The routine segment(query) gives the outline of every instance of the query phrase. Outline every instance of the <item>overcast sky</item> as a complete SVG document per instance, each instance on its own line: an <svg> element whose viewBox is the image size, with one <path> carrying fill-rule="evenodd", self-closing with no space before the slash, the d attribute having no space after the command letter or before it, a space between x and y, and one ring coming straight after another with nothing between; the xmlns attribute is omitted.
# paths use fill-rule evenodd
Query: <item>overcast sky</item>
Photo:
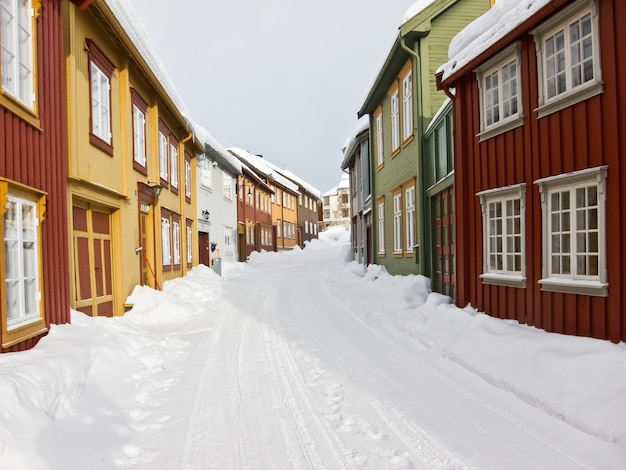
<svg viewBox="0 0 626 470"><path fill-rule="evenodd" d="M291 171L324 193L339 183L341 176L342 146L358 124L356 116L393 43L406 11L416 0L322 0L301 2L297 0L180 0L130 0L155 49L194 120L207 129L222 146L243 148Z"/></svg>

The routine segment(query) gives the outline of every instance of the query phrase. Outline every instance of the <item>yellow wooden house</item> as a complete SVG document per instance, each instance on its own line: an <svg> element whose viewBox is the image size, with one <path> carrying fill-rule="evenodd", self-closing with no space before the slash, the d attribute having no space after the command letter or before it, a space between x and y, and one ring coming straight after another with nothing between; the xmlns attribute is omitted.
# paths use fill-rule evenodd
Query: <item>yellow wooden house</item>
<svg viewBox="0 0 626 470"><path fill-rule="evenodd" d="M204 145L195 138L184 108L171 85L156 65L158 60L127 12L121 11L120 2L94 0L84 9L64 1L67 115L68 191L68 218L70 246L71 307L89 315L119 315L123 313L125 300L137 284L160 288L165 280L184 275L197 262L195 180L195 155L204 151Z"/></svg>

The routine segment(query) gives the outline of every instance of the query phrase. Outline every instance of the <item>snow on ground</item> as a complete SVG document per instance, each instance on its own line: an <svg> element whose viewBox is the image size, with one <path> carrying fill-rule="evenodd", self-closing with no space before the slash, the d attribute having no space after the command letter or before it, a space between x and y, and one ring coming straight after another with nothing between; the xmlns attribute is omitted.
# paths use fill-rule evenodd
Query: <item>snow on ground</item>
<svg viewBox="0 0 626 470"><path fill-rule="evenodd" d="M163 292L137 286L129 299L135 306L124 318L90 318L73 311L72 324L55 326L34 350L0 355L0 469L9 469L345 469L421 468L426 469L623 469L626 461L626 345L554 334L453 306L447 297L430 292L428 279L421 276L390 276L381 266L364 267L348 260L350 249L346 231L338 229L320 234L320 240L290 252L253 254L248 263L224 263L222 279L203 265L192 270L186 277L165 283Z"/></svg>

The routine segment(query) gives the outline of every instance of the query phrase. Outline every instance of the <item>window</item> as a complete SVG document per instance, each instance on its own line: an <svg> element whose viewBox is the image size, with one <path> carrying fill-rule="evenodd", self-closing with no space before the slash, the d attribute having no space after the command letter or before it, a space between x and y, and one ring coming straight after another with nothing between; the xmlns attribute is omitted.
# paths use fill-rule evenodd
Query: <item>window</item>
<svg viewBox="0 0 626 470"><path fill-rule="evenodd" d="M277 230L277 236L278 238L282 238L282 224L280 219L277 220L277 226L276 224Z"/></svg>
<svg viewBox="0 0 626 470"><path fill-rule="evenodd" d="M186 229L186 260L188 266L192 264L193 260L193 249L192 251L193 244L193 240L192 221L187 220Z"/></svg>
<svg viewBox="0 0 626 470"><path fill-rule="evenodd" d="M113 153L111 123L111 80L115 67L93 42L88 40L89 63L91 106L91 133L90 140L92 144L104 151L112 155Z"/></svg>
<svg viewBox="0 0 626 470"><path fill-rule="evenodd" d="M232 186L233 178L229 175L225 173L223 173L223 186L224 198L230 200L232 197Z"/></svg>
<svg viewBox="0 0 626 470"><path fill-rule="evenodd" d="M520 55L520 43L515 43L476 70L479 88L481 111L481 140L514 128L523 123L523 116L521 112L519 55Z"/></svg>
<svg viewBox="0 0 626 470"><path fill-rule="evenodd" d="M384 200L378 201L378 250L379 254L385 254L385 213Z"/></svg>
<svg viewBox="0 0 626 470"><path fill-rule="evenodd" d="M178 183L178 153L177 144L170 139L170 183L173 190L177 193Z"/></svg>
<svg viewBox="0 0 626 470"><path fill-rule="evenodd" d="M146 102L138 95L134 89L131 89L132 111L133 135L133 164L134 168L146 176L147 174L146 141L146 115L148 106Z"/></svg>
<svg viewBox="0 0 626 470"><path fill-rule="evenodd" d="M415 186L410 186L405 191L405 212L406 224L405 228L406 234L405 238L406 240L406 252L412 254L415 243Z"/></svg>
<svg viewBox="0 0 626 470"><path fill-rule="evenodd" d="M401 197L401 193L393 194L393 230L394 242L393 249L394 253L400 253L402 250L402 214Z"/></svg>
<svg viewBox="0 0 626 470"><path fill-rule="evenodd" d="M4 260L0 269L0 279L4 286L5 297L0 305L2 316L2 347L7 347L46 331L41 293L42 280L41 275L41 223L45 202L45 196L39 192L0 178L0 200L3 200L3 223L0 229L4 243L0 252L3 256Z"/></svg>
<svg viewBox="0 0 626 470"><path fill-rule="evenodd" d="M174 265L181 265L181 249L180 244L181 240L180 225L178 220L172 220L172 230L173 252L173 257L172 257Z"/></svg>
<svg viewBox="0 0 626 470"><path fill-rule="evenodd" d="M412 86L412 75L410 71L402 80L403 92L402 98L403 100L403 140L406 140L413 135L413 109Z"/></svg>
<svg viewBox="0 0 626 470"><path fill-rule="evenodd" d="M376 143L377 161L378 166L382 166L384 161L383 154L383 130L382 113L379 113L375 118L376 139Z"/></svg>
<svg viewBox="0 0 626 470"><path fill-rule="evenodd" d="M208 159L204 159L200 161L200 182L203 187L210 189L212 184L212 167L211 163Z"/></svg>
<svg viewBox="0 0 626 470"><path fill-rule="evenodd" d="M225 228L224 226L224 242L225 250L227 254L232 254L234 251L234 243L235 239L234 234L234 229L231 227L226 226Z"/></svg>
<svg viewBox="0 0 626 470"><path fill-rule="evenodd" d="M191 163L190 158L186 154L185 159L184 168L185 184L185 196L187 200L191 199L192 192L192 188Z"/></svg>
<svg viewBox="0 0 626 470"><path fill-rule="evenodd" d="M395 152L399 148L400 144L399 112L399 103L398 90L395 90L392 95L391 100L391 122L392 152Z"/></svg>
<svg viewBox="0 0 626 470"><path fill-rule="evenodd" d="M532 32L538 45L539 88L540 92L538 115L540 117L572 105L602 92L599 44L599 33L597 5L596 0L579 0L537 28Z"/></svg>
<svg viewBox="0 0 626 470"><path fill-rule="evenodd" d="M485 283L510 285L525 288L525 184L513 186L480 192L483 217L483 273L481 277Z"/></svg>
<svg viewBox="0 0 626 470"><path fill-rule="evenodd" d="M160 130L158 135L159 167L159 174L161 179L163 183L168 183L168 139L165 133Z"/></svg>
<svg viewBox="0 0 626 470"><path fill-rule="evenodd" d="M1 63L0 72L2 76L2 90L14 98L29 109L34 111L35 99L34 71L35 45L33 34L34 14L32 0L3 0L0 4L0 29L2 33L1 44Z"/></svg>
<svg viewBox="0 0 626 470"><path fill-rule="evenodd" d="M607 167L598 167L561 176L545 178L534 182L539 185L542 196L543 232L543 278L540 282L543 290L548 290L604 296L608 295L608 285L606 277L606 249L605 184Z"/></svg>
<svg viewBox="0 0 626 470"><path fill-rule="evenodd" d="M171 254L170 221L169 217L166 217L162 215L161 222L162 253L162 263L164 267L169 267L171 270L172 259Z"/></svg>

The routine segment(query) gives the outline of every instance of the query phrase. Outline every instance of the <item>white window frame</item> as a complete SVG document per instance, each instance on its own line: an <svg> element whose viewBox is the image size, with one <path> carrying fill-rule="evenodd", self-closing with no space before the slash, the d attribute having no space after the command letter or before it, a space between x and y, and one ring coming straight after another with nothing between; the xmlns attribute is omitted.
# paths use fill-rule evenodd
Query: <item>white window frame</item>
<svg viewBox="0 0 626 470"><path fill-rule="evenodd" d="M162 216L161 219L161 230L162 258L162 264L165 266L172 266L171 243L171 228L170 219Z"/></svg>
<svg viewBox="0 0 626 470"><path fill-rule="evenodd" d="M277 226L276 224L277 230L277 238L282 238L282 224L280 219L277 220Z"/></svg>
<svg viewBox="0 0 626 470"><path fill-rule="evenodd" d="M402 96L403 104L403 140L405 141L413 135L413 107L412 84L412 72L409 71L402 80L402 84L403 92Z"/></svg>
<svg viewBox="0 0 626 470"><path fill-rule="evenodd" d="M192 226L190 225L186 225L186 258L187 264L191 264L193 261L193 254L192 250L193 242L193 235Z"/></svg>
<svg viewBox="0 0 626 470"><path fill-rule="evenodd" d="M606 189L607 165L536 180L541 196L543 253L542 278L539 282L544 290L598 296L608 296L607 264L606 257ZM558 242L559 249L568 242L570 248L569 273L563 273L561 269L554 269L553 260L560 255L562 259L566 259L565 253L554 252L553 240ZM596 204L592 206L576 207L577 191L596 186ZM577 261L580 256L597 257L597 274L579 273ZM593 230L588 228L589 219L585 218L585 229L579 231L577 225L583 222L577 217L585 207L589 209L584 213L591 216L595 209L597 229ZM580 246L583 242L579 235L590 234L596 232L597 251L587 251ZM552 199L556 193L569 193L569 208L558 207L558 211L553 205L557 201ZM589 238L585 236L584 244L589 246ZM560 238L552 238L560 234Z"/></svg>
<svg viewBox="0 0 626 470"><path fill-rule="evenodd" d="M181 240L180 225L179 221L173 220L172 223L172 230L173 252L173 258L172 260L174 265L181 265L181 248L180 244Z"/></svg>
<svg viewBox="0 0 626 470"><path fill-rule="evenodd" d="M510 186L482 191L476 194L480 198L483 226L483 273L479 276L485 284L501 285L526 288L526 184L518 184ZM491 208L499 205L500 211L495 214L491 212ZM510 257L519 257L519 270L515 266L515 260ZM519 214L514 213L516 201L519 207ZM519 239L519 249L515 248L515 239ZM515 226L515 222L518 222L518 231Z"/></svg>
<svg viewBox="0 0 626 470"><path fill-rule="evenodd" d="M385 254L385 205L384 201L379 201L377 207L378 205L378 251L379 255L381 254Z"/></svg>
<svg viewBox="0 0 626 470"><path fill-rule="evenodd" d="M169 146L168 139L167 135L160 130L158 134L159 156L159 174L161 179L168 182L168 150Z"/></svg>
<svg viewBox="0 0 626 470"><path fill-rule="evenodd" d="M230 200L232 199L232 192L233 178L229 175L227 173L223 173L223 195L225 199Z"/></svg>
<svg viewBox="0 0 626 470"><path fill-rule="evenodd" d="M521 84L520 52L521 44L517 42L498 54L475 70L478 83L480 102L480 127L479 140L484 140L522 125L524 120ZM515 72L512 76L510 71L514 66ZM515 111L510 110L514 103ZM488 111L492 111L491 116Z"/></svg>
<svg viewBox="0 0 626 470"><path fill-rule="evenodd" d="M399 110L399 91L395 90L392 95L390 104L391 108L391 131L392 153L399 149L400 145L400 133Z"/></svg>
<svg viewBox="0 0 626 470"><path fill-rule="evenodd" d="M191 177L191 162L187 159L185 159L185 173L184 171L185 179L185 195L187 198L191 198L192 194Z"/></svg>
<svg viewBox="0 0 626 470"><path fill-rule="evenodd" d="M234 230L232 227L226 226L224 228L224 238L225 252L228 254L232 254L234 251Z"/></svg>
<svg viewBox="0 0 626 470"><path fill-rule="evenodd" d="M531 32L535 41L537 60L539 95L537 113L540 118L602 93L603 85L600 58L600 44L598 10L597 0L578 0L549 19ZM593 78L575 85L572 81L572 71L576 66L572 52L572 45L569 27L589 15L591 30L590 36L592 43L589 49ZM550 59L548 55L547 43L562 31L563 35L563 50L564 70L562 71L565 81L563 91L551 96L548 89L549 81L552 77Z"/></svg>
<svg viewBox="0 0 626 470"><path fill-rule="evenodd" d="M412 254L415 244L415 186L410 186L405 189L405 218L406 222L405 227L405 252Z"/></svg>
<svg viewBox="0 0 626 470"><path fill-rule="evenodd" d="M169 146L170 152L170 183L173 188L177 189L179 185L178 174L178 151L177 146L170 142Z"/></svg>
<svg viewBox="0 0 626 470"><path fill-rule="evenodd" d="M375 117L376 139L377 163L379 167L383 165L384 160L383 147L383 123L382 112Z"/></svg>
<svg viewBox="0 0 626 470"><path fill-rule="evenodd" d="M32 0L9 0L0 5L0 31L3 31L3 39L0 43L1 64L0 69L2 76L2 90L13 97L20 103L29 109L34 111L35 99L35 75L34 71L35 63L34 12ZM20 42L28 43L28 47L20 47Z"/></svg>
<svg viewBox="0 0 626 470"><path fill-rule="evenodd" d="M109 77L93 60L90 63L91 89L91 106L92 134L108 144L112 144L111 123L111 105L110 90L111 86Z"/></svg>
<svg viewBox="0 0 626 470"><path fill-rule="evenodd" d="M133 112L133 157L135 162L144 167L146 167L146 137L145 114L134 102L132 106Z"/></svg>
<svg viewBox="0 0 626 470"><path fill-rule="evenodd" d="M201 177L200 181L202 186L210 191L212 188L212 176L213 168L211 162L207 159L202 159L200 166L201 173Z"/></svg>
<svg viewBox="0 0 626 470"><path fill-rule="evenodd" d="M393 239L394 241L393 246L393 250L394 254L402 253L402 192L397 193L393 194Z"/></svg>
<svg viewBox="0 0 626 470"><path fill-rule="evenodd" d="M3 275L5 282L5 290L7 298L2 301L6 303L6 330L12 330L37 320L41 318L40 302L41 298L39 274L40 267L39 252L39 220L37 202L20 197L16 197L9 194L4 211L4 241L6 262L2 262L5 268ZM9 272L5 271L8 266L14 267ZM13 309L9 304L13 299ZM8 227L14 226L13 231Z"/></svg>

